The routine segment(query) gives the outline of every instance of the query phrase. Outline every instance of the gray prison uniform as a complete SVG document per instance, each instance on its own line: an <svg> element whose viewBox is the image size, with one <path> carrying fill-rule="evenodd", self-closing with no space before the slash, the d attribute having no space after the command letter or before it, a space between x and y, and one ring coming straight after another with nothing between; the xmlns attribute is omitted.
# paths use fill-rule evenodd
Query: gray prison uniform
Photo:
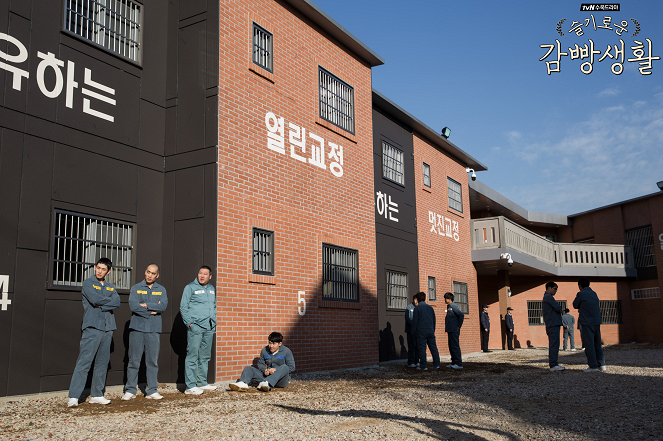
<svg viewBox="0 0 663 441"><path fill-rule="evenodd" d="M158 391L158 359L160 347L160 334L162 330L162 319L161 314L166 310L168 302L166 289L155 282L150 288L144 280L132 287L129 299L129 306L132 312L130 324L129 345L129 361L127 369L127 381L124 392L129 392L135 395L137 390L138 373L142 356L145 354L147 385L145 396L150 395ZM146 304L147 308L140 306L141 302Z"/></svg>
<svg viewBox="0 0 663 441"><path fill-rule="evenodd" d="M197 278L185 287L180 305L180 311L184 322L187 328L187 353L185 361L185 380L187 388L200 387L207 385L208 364L211 357L211 350L213 342L213 337L216 327L216 296L214 286L209 283L204 286L200 284Z"/></svg>
<svg viewBox="0 0 663 441"><path fill-rule="evenodd" d="M571 314L567 313L562 316L562 326L564 327L563 332L563 349L566 350L567 348L567 339L570 340L570 348L573 349L575 348L574 339L574 332L575 318Z"/></svg>
<svg viewBox="0 0 663 441"><path fill-rule="evenodd" d="M239 380L248 385L252 381L256 381L260 382L267 381L270 387L286 387L290 379L290 373L295 370L295 365L294 358L291 351L286 347L281 345L278 351L272 354L269 350L269 346L262 348L258 364L258 368L251 366L245 367ZM277 370L272 374L265 377L264 370L270 368L274 368Z"/></svg>
<svg viewBox="0 0 663 441"><path fill-rule="evenodd" d="M82 294L82 302L84 310L84 315L82 325L82 335L79 354L71 381L68 396L72 398L80 399L86 384L88 373L94 360L94 367L91 388L91 397L102 397L110 356L110 349L113 332L116 328L113 310L120 306L120 299L114 285L107 281L102 284L93 276L83 281Z"/></svg>

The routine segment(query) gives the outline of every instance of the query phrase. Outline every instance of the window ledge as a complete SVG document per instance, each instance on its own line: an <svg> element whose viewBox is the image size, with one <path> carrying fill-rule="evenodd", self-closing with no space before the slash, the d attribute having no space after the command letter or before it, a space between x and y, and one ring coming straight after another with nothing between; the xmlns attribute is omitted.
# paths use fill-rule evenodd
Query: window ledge
<svg viewBox="0 0 663 441"><path fill-rule="evenodd" d="M429 193L432 193L432 189L431 188L426 186L422 186L421 189Z"/></svg>
<svg viewBox="0 0 663 441"><path fill-rule="evenodd" d="M248 275L248 282L253 283L263 284L270 285L276 285L277 283L277 278L274 276L255 274L252 273Z"/></svg>
<svg viewBox="0 0 663 441"><path fill-rule="evenodd" d="M346 302L326 300L319 300L319 307L324 308L348 309L360 310L361 306L360 302Z"/></svg>
<svg viewBox="0 0 663 441"><path fill-rule="evenodd" d="M337 126L323 119L318 115L315 120L316 124L320 125L333 132L343 137L356 144L357 144L357 140L356 136Z"/></svg>
<svg viewBox="0 0 663 441"><path fill-rule="evenodd" d="M272 83L276 83L275 82L274 74L263 68L257 65L251 60L249 60L249 70L259 76L264 78Z"/></svg>
<svg viewBox="0 0 663 441"><path fill-rule="evenodd" d="M455 215L460 218L465 218L465 216L464 214L457 211L453 209L449 208L447 208L447 212Z"/></svg>

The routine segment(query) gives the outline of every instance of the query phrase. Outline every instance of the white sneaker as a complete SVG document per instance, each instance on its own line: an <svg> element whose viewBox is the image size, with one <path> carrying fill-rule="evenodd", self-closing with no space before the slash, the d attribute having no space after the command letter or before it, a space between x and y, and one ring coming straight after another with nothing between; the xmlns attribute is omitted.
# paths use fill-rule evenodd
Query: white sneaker
<svg viewBox="0 0 663 441"><path fill-rule="evenodd" d="M248 391L249 387L247 384L241 381L237 381L236 383L230 383L229 386L231 390L244 392Z"/></svg>
<svg viewBox="0 0 663 441"><path fill-rule="evenodd" d="M207 385L200 387L202 389L206 391L216 390L218 386L207 384Z"/></svg>
<svg viewBox="0 0 663 441"><path fill-rule="evenodd" d="M577 351L575 348L573 348L571 349L569 350L573 352Z"/></svg>
<svg viewBox="0 0 663 441"><path fill-rule="evenodd" d="M129 400L137 398L136 397L136 395L129 392L125 392L123 396L122 395L121 400L125 401L129 401Z"/></svg>
<svg viewBox="0 0 663 441"><path fill-rule="evenodd" d="M69 398L67 407L77 407L79 403L77 398Z"/></svg>
<svg viewBox="0 0 663 441"><path fill-rule="evenodd" d="M146 399L159 400L163 398L164 397L157 392L155 392L149 395L145 396Z"/></svg>
<svg viewBox="0 0 663 441"><path fill-rule="evenodd" d="M601 372L605 372L607 371L607 367L604 365L602 366L600 366L599 369Z"/></svg>
<svg viewBox="0 0 663 441"><path fill-rule="evenodd" d="M269 392L271 389L268 382L266 381L262 381L264 382L260 382L258 386L258 390L265 392Z"/></svg>
<svg viewBox="0 0 663 441"><path fill-rule="evenodd" d="M419 365L412 363L414 364L409 364L408 367L413 368L415 368Z"/></svg>
<svg viewBox="0 0 663 441"><path fill-rule="evenodd" d="M587 368L583 370L583 372L588 373L595 372L599 372L599 369L597 368Z"/></svg>
<svg viewBox="0 0 663 441"><path fill-rule="evenodd" d="M196 387L192 387L194 388L186 389L184 393L186 394L195 395L199 395L203 393L204 391L200 388Z"/></svg>
<svg viewBox="0 0 663 441"><path fill-rule="evenodd" d="M91 397L89 403L92 404L99 404L106 405L110 403L112 401L102 396L100 397Z"/></svg>
<svg viewBox="0 0 663 441"><path fill-rule="evenodd" d="M447 366L453 369L463 369L463 366L459 366L455 364L454 364Z"/></svg>
<svg viewBox="0 0 663 441"><path fill-rule="evenodd" d="M428 368L427 367L423 368L422 368L419 366L415 369L423 371L428 371Z"/></svg>
<svg viewBox="0 0 663 441"><path fill-rule="evenodd" d="M555 366L551 368L550 367L550 371L554 372L555 371L564 371L565 369L565 367L558 365Z"/></svg>

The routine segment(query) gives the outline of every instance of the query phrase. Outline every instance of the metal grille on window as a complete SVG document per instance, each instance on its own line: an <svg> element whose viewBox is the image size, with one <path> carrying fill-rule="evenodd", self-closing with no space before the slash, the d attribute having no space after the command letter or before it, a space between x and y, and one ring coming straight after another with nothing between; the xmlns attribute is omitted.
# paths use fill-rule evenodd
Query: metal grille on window
<svg viewBox="0 0 663 441"><path fill-rule="evenodd" d="M632 248L634 256L634 266L637 268L656 266L654 244L654 240L651 226L631 230L626 232L626 236L627 242Z"/></svg>
<svg viewBox="0 0 663 441"><path fill-rule="evenodd" d="M427 187L431 187L431 172L429 164L423 163L423 177L424 185Z"/></svg>
<svg viewBox="0 0 663 441"><path fill-rule="evenodd" d="M253 23L253 62L272 73L273 71L273 35L269 32L255 23Z"/></svg>
<svg viewBox="0 0 663 441"><path fill-rule="evenodd" d="M80 36L128 59L139 62L140 58L141 17L142 5L130 0L65 0L64 28L68 31Z"/></svg>
<svg viewBox="0 0 663 441"><path fill-rule="evenodd" d="M469 314L469 310L468 289L467 283L454 281L453 286L454 302L464 314Z"/></svg>
<svg viewBox="0 0 663 441"><path fill-rule="evenodd" d="M274 249L273 232L255 228L253 229L252 248L252 272L255 274L274 275Z"/></svg>
<svg viewBox="0 0 663 441"><path fill-rule="evenodd" d="M387 279L387 304L389 309L405 309L407 305L407 275L408 274L390 271L386 271Z"/></svg>
<svg viewBox="0 0 663 441"><path fill-rule="evenodd" d="M462 197L461 193L462 189L461 185L457 182L450 178L448 178L448 191L449 207L453 209L462 213L463 212Z"/></svg>
<svg viewBox="0 0 663 441"><path fill-rule="evenodd" d="M542 308L543 301L527 301L528 319L528 324L531 326L545 325ZM564 300L558 302L561 308L562 315L563 315L568 303Z"/></svg>
<svg viewBox="0 0 663 441"><path fill-rule="evenodd" d="M323 69L319 67L319 93L320 117L341 128L353 134L355 130L354 113L354 92L353 88Z"/></svg>
<svg viewBox="0 0 663 441"><path fill-rule="evenodd" d="M54 236L52 252L52 286L82 286L84 280L94 275L94 266L99 258L105 257L112 261L112 270L107 279L119 289L130 289L132 282L133 232L133 226L106 219L78 214L64 211L56 210L54 214Z"/></svg>
<svg viewBox="0 0 663 441"><path fill-rule="evenodd" d="M633 300L639 299L643 299L660 298L660 291L659 287L652 287L654 288L649 288L635 289L631 291Z"/></svg>
<svg viewBox="0 0 663 441"><path fill-rule="evenodd" d="M436 301L436 282L435 277L428 276L428 299L432 301Z"/></svg>
<svg viewBox="0 0 663 441"><path fill-rule="evenodd" d="M622 324L622 313L621 302L620 300L610 301L604 301L599 301L600 305L601 316L603 324Z"/></svg>
<svg viewBox="0 0 663 441"><path fill-rule="evenodd" d="M397 148L382 140L383 154L383 177L400 184L404 186L404 167L403 152Z"/></svg>
<svg viewBox="0 0 663 441"><path fill-rule="evenodd" d="M326 300L350 302L358 302L358 251L326 244L323 244L323 299Z"/></svg>

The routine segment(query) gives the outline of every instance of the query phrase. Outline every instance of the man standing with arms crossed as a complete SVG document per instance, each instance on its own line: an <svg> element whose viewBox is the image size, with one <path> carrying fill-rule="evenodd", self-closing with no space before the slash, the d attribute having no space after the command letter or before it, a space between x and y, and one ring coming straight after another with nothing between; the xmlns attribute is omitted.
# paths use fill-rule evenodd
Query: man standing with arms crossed
<svg viewBox="0 0 663 441"><path fill-rule="evenodd" d="M448 344L451 357L451 364L446 367L456 369L463 369L462 360L462 356L459 344L459 335L464 319L464 314L453 301L454 297L453 293L448 292L444 294L444 300L447 305L447 313L445 321L445 331L448 335Z"/></svg>
<svg viewBox="0 0 663 441"><path fill-rule="evenodd" d="M578 280L578 287L580 290L573 302L573 307L579 310L579 317L578 322L582 329L581 337L585 348L585 353L589 367L584 372L591 372L606 371L605 359L602 348L600 328L602 321L599 299L597 295L593 290L589 288L590 282L585 277Z"/></svg>
<svg viewBox="0 0 663 441"><path fill-rule="evenodd" d="M103 395L110 356L110 349L113 332L116 328L115 318L112 311L120 306L120 299L113 284L105 280L112 268L112 262L106 258L100 258L94 268L94 275L83 282L82 291L82 302L84 310L84 316L82 324L82 335L79 354L71 381L69 391L68 407L78 407L80 397L84 389L87 379L88 373L94 359L94 368L91 387L90 404L109 404L110 400L106 399Z"/></svg>
<svg viewBox="0 0 663 441"><path fill-rule="evenodd" d="M185 287L180 306L182 318L187 328L187 353L185 361L185 377L186 387L185 394L200 395L206 390L214 390L218 387L207 384L208 363L210 359L214 333L216 328L216 296L214 287L210 282L213 274L210 266L202 266L198 272L197 278Z"/></svg>
<svg viewBox="0 0 663 441"><path fill-rule="evenodd" d="M130 324L129 345L129 361L127 369L127 382L122 400L130 400L136 397L138 373L142 356L145 354L147 385L144 398L158 400L164 398L158 392L158 358L160 346L160 334L162 330L162 320L161 315L166 309L168 303L166 289L155 282L159 276L159 266L155 264L149 264L145 272L145 279L131 288L129 300L129 306L132 312Z"/></svg>
<svg viewBox="0 0 663 441"><path fill-rule="evenodd" d="M558 288L557 284L551 281L545 285L546 290L543 297L542 308L543 317L549 342L549 361L550 371L562 371L566 369L558 364L558 357L560 341L560 328L562 324L561 315L561 306L554 298Z"/></svg>
<svg viewBox="0 0 663 441"><path fill-rule="evenodd" d="M433 308L425 302L427 295L423 292L416 293L418 304L414 311L413 318L412 331L417 337L417 345L418 357L420 364L416 369L427 371L427 365L426 348L428 344L433 360L433 368L440 369L440 359L438 350L436 344L435 332L436 322L435 312Z"/></svg>

